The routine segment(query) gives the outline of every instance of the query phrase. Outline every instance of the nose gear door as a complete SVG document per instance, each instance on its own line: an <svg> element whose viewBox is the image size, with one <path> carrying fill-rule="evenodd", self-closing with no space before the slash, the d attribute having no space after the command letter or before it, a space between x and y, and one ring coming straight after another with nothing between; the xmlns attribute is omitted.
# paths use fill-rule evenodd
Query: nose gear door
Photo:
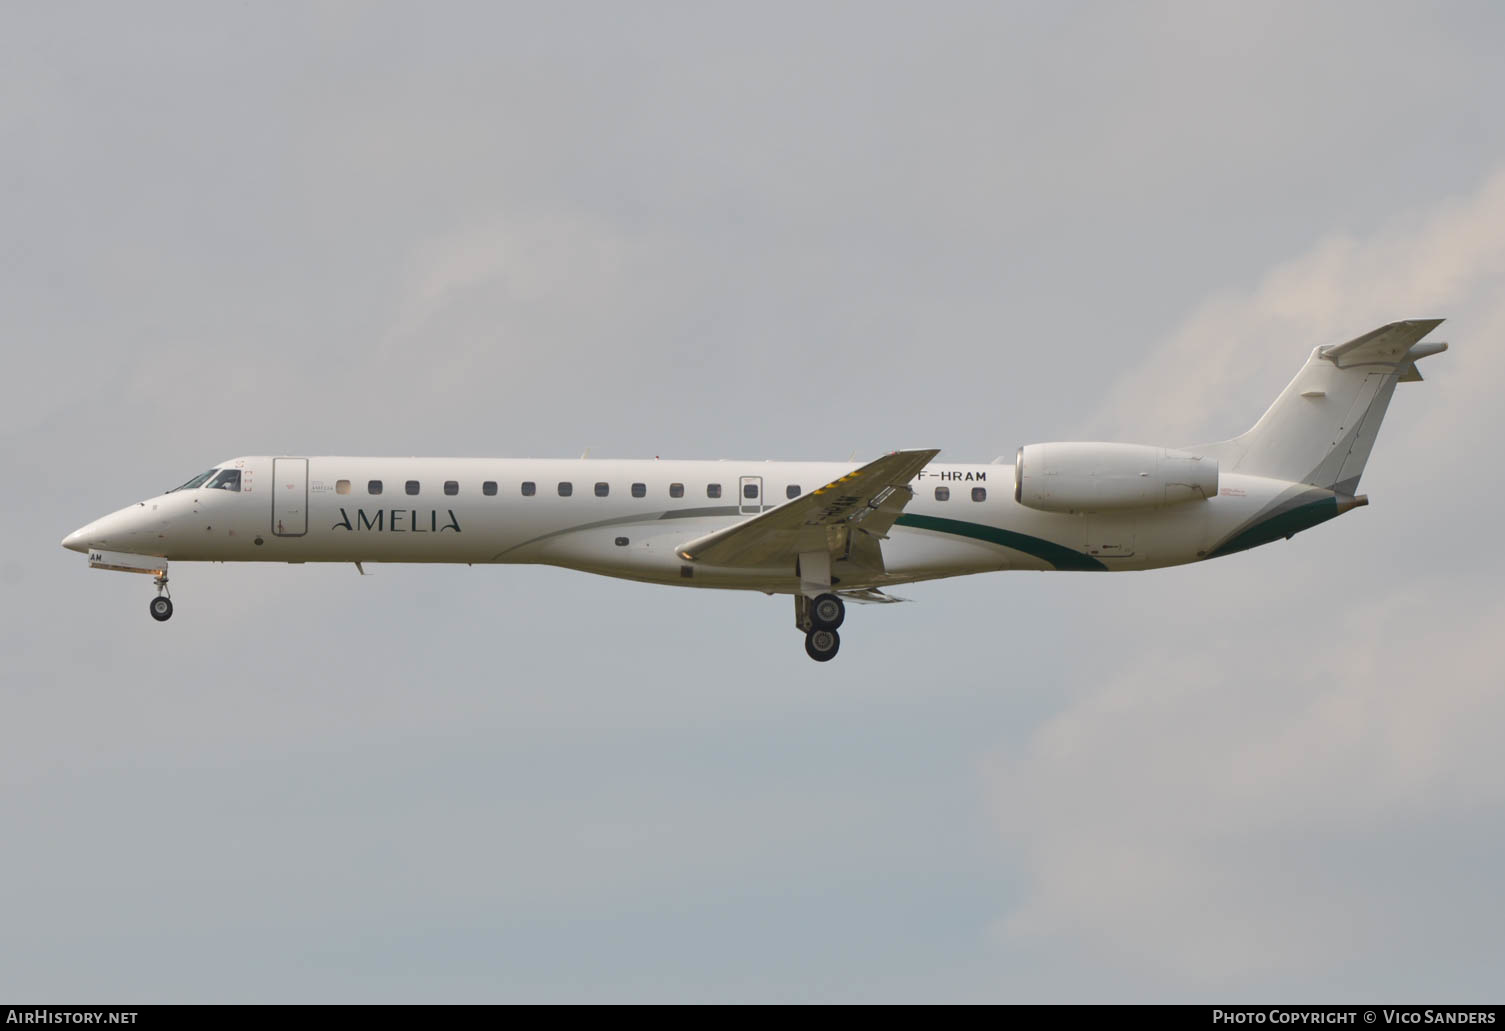
<svg viewBox="0 0 1505 1031"><path fill-rule="evenodd" d="M273 495L272 532L276 536L294 537L306 535L307 529L308 488L308 458L274 458L273 463L272 490Z"/></svg>

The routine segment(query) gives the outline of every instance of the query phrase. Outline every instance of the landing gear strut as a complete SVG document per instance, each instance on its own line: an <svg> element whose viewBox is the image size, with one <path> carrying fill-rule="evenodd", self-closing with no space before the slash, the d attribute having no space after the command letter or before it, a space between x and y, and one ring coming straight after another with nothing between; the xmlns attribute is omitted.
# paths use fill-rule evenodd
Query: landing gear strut
<svg viewBox="0 0 1505 1031"><path fill-rule="evenodd" d="M844 622L845 614L844 601L837 595L826 591L812 599L802 594L795 595L796 615L796 626L806 634L805 646L807 654L816 661L825 662L835 657L840 646L840 639L837 629Z"/></svg>
<svg viewBox="0 0 1505 1031"><path fill-rule="evenodd" d="M149 606L151 615L156 621L163 622L169 619L173 612L173 606L167 587L168 579L165 572L153 579L158 591L158 596L152 599Z"/></svg>

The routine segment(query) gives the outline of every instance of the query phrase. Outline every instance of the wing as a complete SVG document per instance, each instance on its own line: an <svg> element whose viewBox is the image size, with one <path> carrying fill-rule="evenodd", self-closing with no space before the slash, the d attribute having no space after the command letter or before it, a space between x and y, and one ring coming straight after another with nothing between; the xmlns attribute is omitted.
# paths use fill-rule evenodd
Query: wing
<svg viewBox="0 0 1505 1031"><path fill-rule="evenodd" d="M939 453L939 449L895 451L807 494L730 527L687 542L677 550L682 559L718 566L760 568L787 563L791 565L801 553L826 549L838 557L863 557L862 565L882 567L876 542L882 540L914 493L907 483Z"/></svg>

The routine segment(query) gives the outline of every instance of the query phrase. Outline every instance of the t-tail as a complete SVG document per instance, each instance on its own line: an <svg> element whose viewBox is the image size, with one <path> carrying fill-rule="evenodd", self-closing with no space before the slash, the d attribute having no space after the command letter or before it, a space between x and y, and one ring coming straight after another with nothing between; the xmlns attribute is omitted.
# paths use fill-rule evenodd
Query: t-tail
<svg viewBox="0 0 1505 1031"><path fill-rule="evenodd" d="M1397 383L1421 381L1415 362L1447 349L1447 343L1420 341L1444 320L1420 319L1390 323L1340 345L1316 348L1296 376L1250 430L1228 441L1186 449L1217 459L1223 471L1271 478L1327 489L1344 499L1352 499Z"/></svg>

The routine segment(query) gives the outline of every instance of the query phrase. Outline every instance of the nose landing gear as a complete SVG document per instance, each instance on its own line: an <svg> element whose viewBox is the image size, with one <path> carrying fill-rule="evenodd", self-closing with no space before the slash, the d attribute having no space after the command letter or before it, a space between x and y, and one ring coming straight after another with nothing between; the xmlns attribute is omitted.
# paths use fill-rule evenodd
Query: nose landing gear
<svg viewBox="0 0 1505 1031"><path fill-rule="evenodd" d="M153 579L158 591L158 596L152 599L149 607L152 618L160 622L164 622L170 618L173 612L173 606L167 587L168 579L165 572Z"/></svg>

